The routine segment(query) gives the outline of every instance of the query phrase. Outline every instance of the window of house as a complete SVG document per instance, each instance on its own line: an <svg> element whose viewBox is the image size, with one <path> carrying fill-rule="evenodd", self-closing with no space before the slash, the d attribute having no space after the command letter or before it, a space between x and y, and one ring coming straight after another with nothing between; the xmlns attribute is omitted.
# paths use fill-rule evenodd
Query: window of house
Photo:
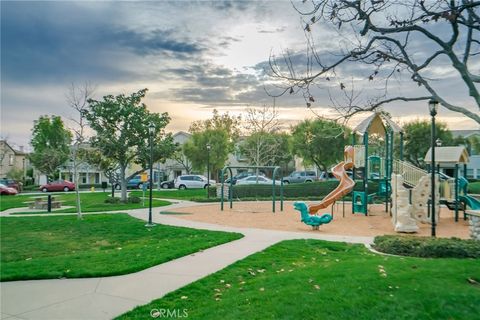
<svg viewBox="0 0 480 320"><path fill-rule="evenodd" d="M100 182L100 174L99 173L95 173L95 184L99 184Z"/></svg>
<svg viewBox="0 0 480 320"><path fill-rule="evenodd" d="M87 177L86 173L80 173L80 180L82 184L86 184L87 182Z"/></svg>
<svg viewBox="0 0 480 320"><path fill-rule="evenodd" d="M14 155L12 154L10 155L9 156L9 164L11 167L14 163Z"/></svg>

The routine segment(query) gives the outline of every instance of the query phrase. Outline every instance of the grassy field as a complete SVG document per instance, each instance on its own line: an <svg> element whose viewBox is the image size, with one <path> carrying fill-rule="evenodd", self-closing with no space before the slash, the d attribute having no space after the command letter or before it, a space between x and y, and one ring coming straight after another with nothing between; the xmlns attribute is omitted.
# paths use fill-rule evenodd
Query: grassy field
<svg viewBox="0 0 480 320"><path fill-rule="evenodd" d="M480 260L466 259L430 259L380 256L372 253L362 246L311 240L294 240L280 243L234 264L214 274L127 313L116 319L148 319L152 309L187 312L190 319L419 319L475 319L480 313L480 285L471 283L480 280Z"/></svg>
<svg viewBox="0 0 480 320"><path fill-rule="evenodd" d="M220 244L241 238L241 234L198 230L160 225L150 228L145 228L145 222L123 214L85 215L83 221L71 216L28 217L0 218L1 244L1 264L0 277L2 281L23 279L68 278L107 276L131 273Z"/></svg>
<svg viewBox="0 0 480 320"><path fill-rule="evenodd" d="M81 193L80 196L82 204L82 212L96 212L122 210L144 208L142 202L138 203L117 203L115 204L105 203L106 199L110 198L110 193L94 192L96 193ZM6 196L2 196L0 199L0 211L3 211L12 208L28 207L27 201L33 201L35 197L41 196L46 196L44 193L39 195L28 195ZM75 194L71 192L72 193L57 193L52 195L56 200L63 201L62 206L75 206ZM168 201L153 200L152 205L156 207L164 206L170 204ZM62 213L69 212L76 212L76 208L72 208L68 209L63 209L54 212ZM148 207L148 199L145 202L145 207ZM46 213L45 209L42 213ZM28 214L32 212L24 212Z"/></svg>

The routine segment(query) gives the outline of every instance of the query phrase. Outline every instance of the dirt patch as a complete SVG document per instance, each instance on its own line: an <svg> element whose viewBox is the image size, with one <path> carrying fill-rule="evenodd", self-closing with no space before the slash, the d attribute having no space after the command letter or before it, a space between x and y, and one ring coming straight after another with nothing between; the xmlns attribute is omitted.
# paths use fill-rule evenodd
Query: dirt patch
<svg viewBox="0 0 480 320"><path fill-rule="evenodd" d="M277 201L276 213L272 213L272 203L267 201L259 201L257 202L235 202L230 210L229 203L225 204L224 211L220 211L220 203L175 209L179 213L190 213L186 215L179 215L178 218L183 219L235 227L244 227L302 232L313 232L325 234L361 236L372 236L388 234L397 234L393 229L390 214L385 212L385 204L369 205L369 215L352 214L350 202L344 205L340 202L318 213L320 214L333 212L334 220L328 224L320 226L320 230L314 232L311 227L304 224L300 221L300 212L293 210L293 201L284 202L284 212L280 211L280 205ZM463 213L459 211L459 221L454 223L454 212L441 207L440 220L437 226L437 237L448 237L469 238L468 221L463 221ZM417 223L420 229L417 235L424 236L429 236L431 232L430 224Z"/></svg>

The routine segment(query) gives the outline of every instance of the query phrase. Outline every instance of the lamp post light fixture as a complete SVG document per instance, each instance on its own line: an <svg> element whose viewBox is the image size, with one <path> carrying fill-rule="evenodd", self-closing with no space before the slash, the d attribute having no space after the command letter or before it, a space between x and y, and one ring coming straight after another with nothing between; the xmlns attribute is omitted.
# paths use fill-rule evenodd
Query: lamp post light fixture
<svg viewBox="0 0 480 320"><path fill-rule="evenodd" d="M436 176L435 171L436 171L435 166L435 152L436 138L435 117L437 114L438 105L438 101L431 99L428 103L430 113L431 117L431 173L431 236L434 237L436 236L436 232L435 209L435 180Z"/></svg>
<svg viewBox="0 0 480 320"><path fill-rule="evenodd" d="M207 189L207 199L211 198L209 196L210 176L210 154L211 146L208 142L206 146L207 152Z"/></svg>
<svg viewBox="0 0 480 320"><path fill-rule="evenodd" d="M149 186L149 209L148 222L145 227L151 227L155 226L155 225L152 220L152 205L153 177L153 136L155 132L155 127L154 123L150 123L148 127L149 136L150 156L149 162L150 174L148 188Z"/></svg>

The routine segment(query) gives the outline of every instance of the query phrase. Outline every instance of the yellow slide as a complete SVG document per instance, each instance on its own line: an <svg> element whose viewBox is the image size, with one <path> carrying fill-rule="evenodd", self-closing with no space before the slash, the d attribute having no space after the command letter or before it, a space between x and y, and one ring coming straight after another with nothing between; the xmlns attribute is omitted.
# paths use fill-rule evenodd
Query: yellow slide
<svg viewBox="0 0 480 320"><path fill-rule="evenodd" d="M351 146L346 146L344 153L344 160L335 166L332 170L333 175L340 180L339 185L331 192L319 203L315 205L310 205L308 209L310 214L316 214L318 210L325 209L336 201L340 199L344 196L351 192L355 185L355 182L347 175L347 170L352 169L354 165L353 159L354 153L354 148Z"/></svg>

